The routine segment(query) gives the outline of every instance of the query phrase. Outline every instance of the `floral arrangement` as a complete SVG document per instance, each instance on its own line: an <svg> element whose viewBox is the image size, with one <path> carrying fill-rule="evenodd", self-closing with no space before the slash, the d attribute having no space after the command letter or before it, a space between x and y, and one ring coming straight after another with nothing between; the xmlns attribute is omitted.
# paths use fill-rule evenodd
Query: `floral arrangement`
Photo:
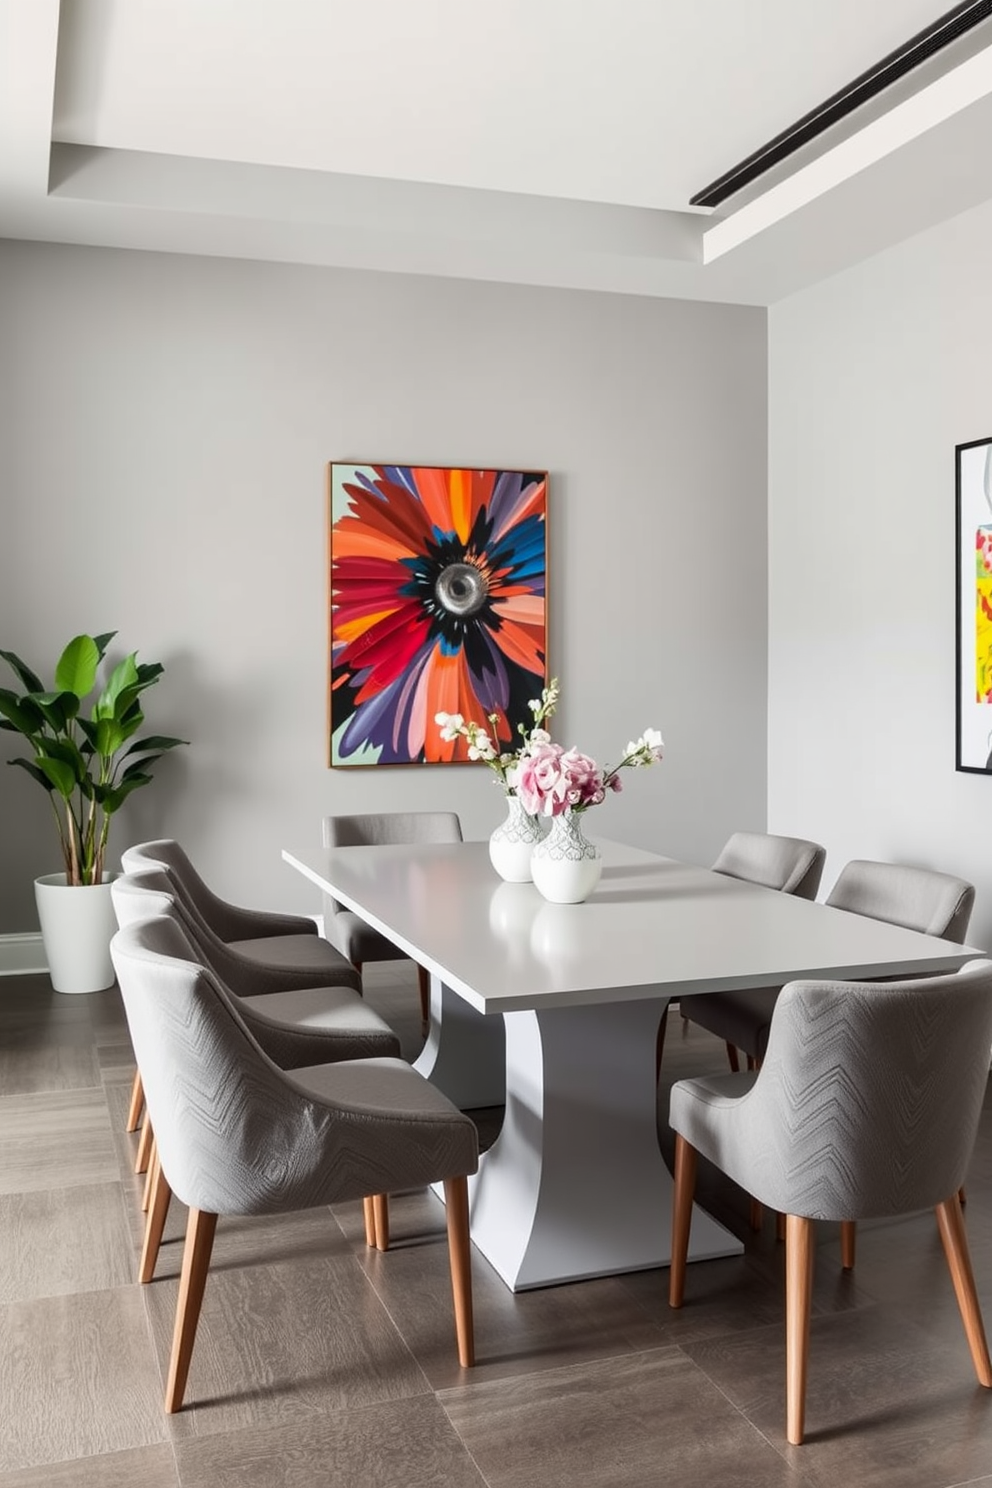
<svg viewBox="0 0 992 1488"><path fill-rule="evenodd" d="M621 770L630 767L646 767L662 759L663 742L661 732L649 728L637 741L631 741L618 765L601 769L594 760L574 747L567 750L552 741L544 725L555 713L561 690L555 677L537 698L528 704L533 718L530 727L518 725L521 742L514 752L499 751L493 738L498 715L490 714L488 720L493 733L457 713L439 712L434 716L443 740L461 738L467 741L467 758L485 763L493 770L506 794L519 796L524 810L530 815L557 816L569 810L580 812L603 802L608 791L618 792L622 789Z"/></svg>
<svg viewBox="0 0 992 1488"><path fill-rule="evenodd" d="M506 795L517 795L515 772L520 761L533 750L550 744L550 736L544 725L555 713L560 693L558 679L553 677L538 698L527 703L533 718L530 726L517 724L521 742L515 751L501 751L497 748L496 731L499 715L495 713L487 715L492 734L476 722L466 721L460 713L438 712L435 717L442 739L448 741L462 737L467 743L468 760L485 762L496 776Z"/></svg>
<svg viewBox="0 0 992 1488"><path fill-rule="evenodd" d="M543 740L525 751L513 771L515 787L525 811L532 815L557 816L567 811L580 812L603 802L608 791L619 792L622 788L620 771L629 767L646 767L662 759L663 742L661 732L648 728L639 739L628 743L624 756L616 766L601 769L594 760L574 747L566 750L562 746Z"/></svg>

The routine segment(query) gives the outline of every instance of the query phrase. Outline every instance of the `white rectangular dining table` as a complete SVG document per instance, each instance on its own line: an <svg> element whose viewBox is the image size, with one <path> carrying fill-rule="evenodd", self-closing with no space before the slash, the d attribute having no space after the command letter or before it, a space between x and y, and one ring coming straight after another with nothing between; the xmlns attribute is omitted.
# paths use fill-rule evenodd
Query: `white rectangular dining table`
<svg viewBox="0 0 992 1488"><path fill-rule="evenodd" d="M953 970L981 951L797 898L621 844L599 841L604 863L601 881L586 903L564 906L545 902L532 884L503 884L490 866L486 843L284 850L285 861L377 929L432 973L431 1027L416 1067L464 1110L505 1103L504 1125L470 1185L472 1240L513 1291L664 1265L669 1258L672 1181L657 1138L656 1033L670 1000L683 994L781 984L799 977L855 978ZM691 1260L740 1253L741 1242L698 1207L693 1213Z"/></svg>

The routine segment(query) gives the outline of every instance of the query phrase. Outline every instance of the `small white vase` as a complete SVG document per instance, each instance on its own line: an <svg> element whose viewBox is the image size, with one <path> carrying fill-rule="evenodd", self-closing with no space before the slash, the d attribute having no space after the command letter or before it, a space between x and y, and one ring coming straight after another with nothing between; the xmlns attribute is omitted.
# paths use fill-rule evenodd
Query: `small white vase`
<svg viewBox="0 0 992 1488"><path fill-rule="evenodd" d="M86 993L105 989L114 984L115 976L110 954L110 942L117 929L109 876L103 883L89 886L67 885L65 873L45 875L35 880L35 895L45 952L53 988L59 993Z"/></svg>
<svg viewBox="0 0 992 1488"><path fill-rule="evenodd" d="M596 887L602 873L602 860L598 847L587 840L583 833L581 815L567 811L552 818L551 832L534 848L531 858L531 868L534 884L545 899L558 904L571 904L585 901Z"/></svg>
<svg viewBox="0 0 992 1488"><path fill-rule="evenodd" d="M538 821L525 812L518 796L506 796L507 817L492 833L489 840L489 853L491 864L502 879L511 883L526 883L531 881L531 854L535 845L543 840Z"/></svg>

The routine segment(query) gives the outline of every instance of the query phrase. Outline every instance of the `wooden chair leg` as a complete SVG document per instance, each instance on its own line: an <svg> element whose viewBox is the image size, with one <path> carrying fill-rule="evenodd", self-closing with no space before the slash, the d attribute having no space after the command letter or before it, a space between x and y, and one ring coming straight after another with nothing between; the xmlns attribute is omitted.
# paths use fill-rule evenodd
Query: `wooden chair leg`
<svg viewBox="0 0 992 1488"><path fill-rule="evenodd" d="M799 1445L803 1441L808 1364L810 1320L814 1254L814 1228L812 1220L789 1214L786 1218L786 1278L787 1438L790 1444Z"/></svg>
<svg viewBox="0 0 992 1488"><path fill-rule="evenodd" d="M728 1060L731 1070L735 1073L740 1072L740 1065L737 1047L728 1041L726 1045Z"/></svg>
<svg viewBox="0 0 992 1488"><path fill-rule="evenodd" d="M680 1133L676 1133L674 1171L674 1186L669 1295L669 1306L676 1309L682 1306L683 1300L692 1206L696 1178L697 1152Z"/></svg>
<svg viewBox="0 0 992 1488"><path fill-rule="evenodd" d="M468 1191L467 1178L463 1176L444 1180L448 1242L459 1363L463 1367L472 1367L475 1362Z"/></svg>
<svg viewBox="0 0 992 1488"><path fill-rule="evenodd" d="M389 1247L389 1218L388 1195L384 1194L374 1195L372 1200L374 1216L375 1240L376 1248L382 1251L387 1251Z"/></svg>
<svg viewBox="0 0 992 1488"><path fill-rule="evenodd" d="M373 1199L370 1195L363 1199L363 1208L366 1244L370 1247L374 1247L376 1243L376 1235L375 1216Z"/></svg>
<svg viewBox="0 0 992 1488"><path fill-rule="evenodd" d="M139 1125L144 1105L144 1099L143 1086L140 1071L136 1070L133 1081L125 1130L129 1133L136 1131Z"/></svg>
<svg viewBox="0 0 992 1488"><path fill-rule="evenodd" d="M977 1295L960 1201L956 1195L936 1206L936 1214L941 1237L976 1374L982 1386L992 1387L992 1369L979 1301Z"/></svg>
<svg viewBox="0 0 992 1488"><path fill-rule="evenodd" d="M151 1198L154 1169L157 1160L157 1144L153 1135L149 1149L148 1162L143 1189L141 1205L141 1211L147 1214Z"/></svg>
<svg viewBox="0 0 992 1488"><path fill-rule="evenodd" d="M139 1267L139 1284L147 1284L152 1280L172 1194L171 1188L163 1172L157 1150L150 1170L152 1174L151 1199L148 1210Z"/></svg>
<svg viewBox="0 0 992 1488"><path fill-rule="evenodd" d="M841 1226L841 1249L842 1269L846 1271L852 1271L855 1265L856 1243L856 1221L842 1221Z"/></svg>
<svg viewBox="0 0 992 1488"><path fill-rule="evenodd" d="M153 1131L150 1117L146 1109L138 1144L134 1170L137 1175L147 1172L151 1142L153 1138Z"/></svg>
<svg viewBox="0 0 992 1488"><path fill-rule="evenodd" d="M424 966L417 964L419 994L421 1011L421 1034L426 1037L429 1030L430 1010L430 974Z"/></svg>
<svg viewBox="0 0 992 1488"><path fill-rule="evenodd" d="M174 1413L181 1409L184 1395L217 1222L217 1215L190 1208L188 1219L171 1357L165 1399L165 1413Z"/></svg>

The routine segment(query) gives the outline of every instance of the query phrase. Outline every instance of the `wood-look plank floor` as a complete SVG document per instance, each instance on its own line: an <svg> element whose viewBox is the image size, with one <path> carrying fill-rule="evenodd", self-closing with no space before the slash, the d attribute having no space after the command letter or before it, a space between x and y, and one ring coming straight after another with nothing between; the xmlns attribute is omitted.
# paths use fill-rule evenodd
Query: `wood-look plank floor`
<svg viewBox="0 0 992 1488"><path fill-rule="evenodd" d="M360 1204L271 1219L221 1220L190 1379L189 1408L167 1419L161 1405L185 1211L174 1203L152 1286L136 1286L141 1184L132 1171L136 1139L122 1131L133 1064L117 990L82 997L55 995L44 977L0 977L0 1488L355 1488L621 1488L677 1483L683 1488L825 1488L846 1482L861 1488L992 1488L992 1397L974 1379L935 1227L929 1215L859 1227L857 1269L841 1273L836 1226L819 1229L806 1445L796 1450L784 1442L783 1258L770 1219L757 1237L748 1230L748 1199L703 1164L700 1197L746 1243L743 1257L691 1266L682 1311L666 1307L666 1272L654 1271L512 1295L478 1255L474 1265L478 1367L464 1372L455 1359L443 1211L428 1192L394 1197L390 1253L367 1250ZM967 1220L980 1296L992 1325L992 1100L984 1116L968 1188ZM724 1067L722 1046L672 1015L659 1094L659 1140L671 1159L665 1113L672 1080ZM368 999L394 1024L409 1058L419 1049L419 1011L412 967L397 963L367 970ZM484 1146L497 1134L501 1112L477 1113Z"/></svg>

